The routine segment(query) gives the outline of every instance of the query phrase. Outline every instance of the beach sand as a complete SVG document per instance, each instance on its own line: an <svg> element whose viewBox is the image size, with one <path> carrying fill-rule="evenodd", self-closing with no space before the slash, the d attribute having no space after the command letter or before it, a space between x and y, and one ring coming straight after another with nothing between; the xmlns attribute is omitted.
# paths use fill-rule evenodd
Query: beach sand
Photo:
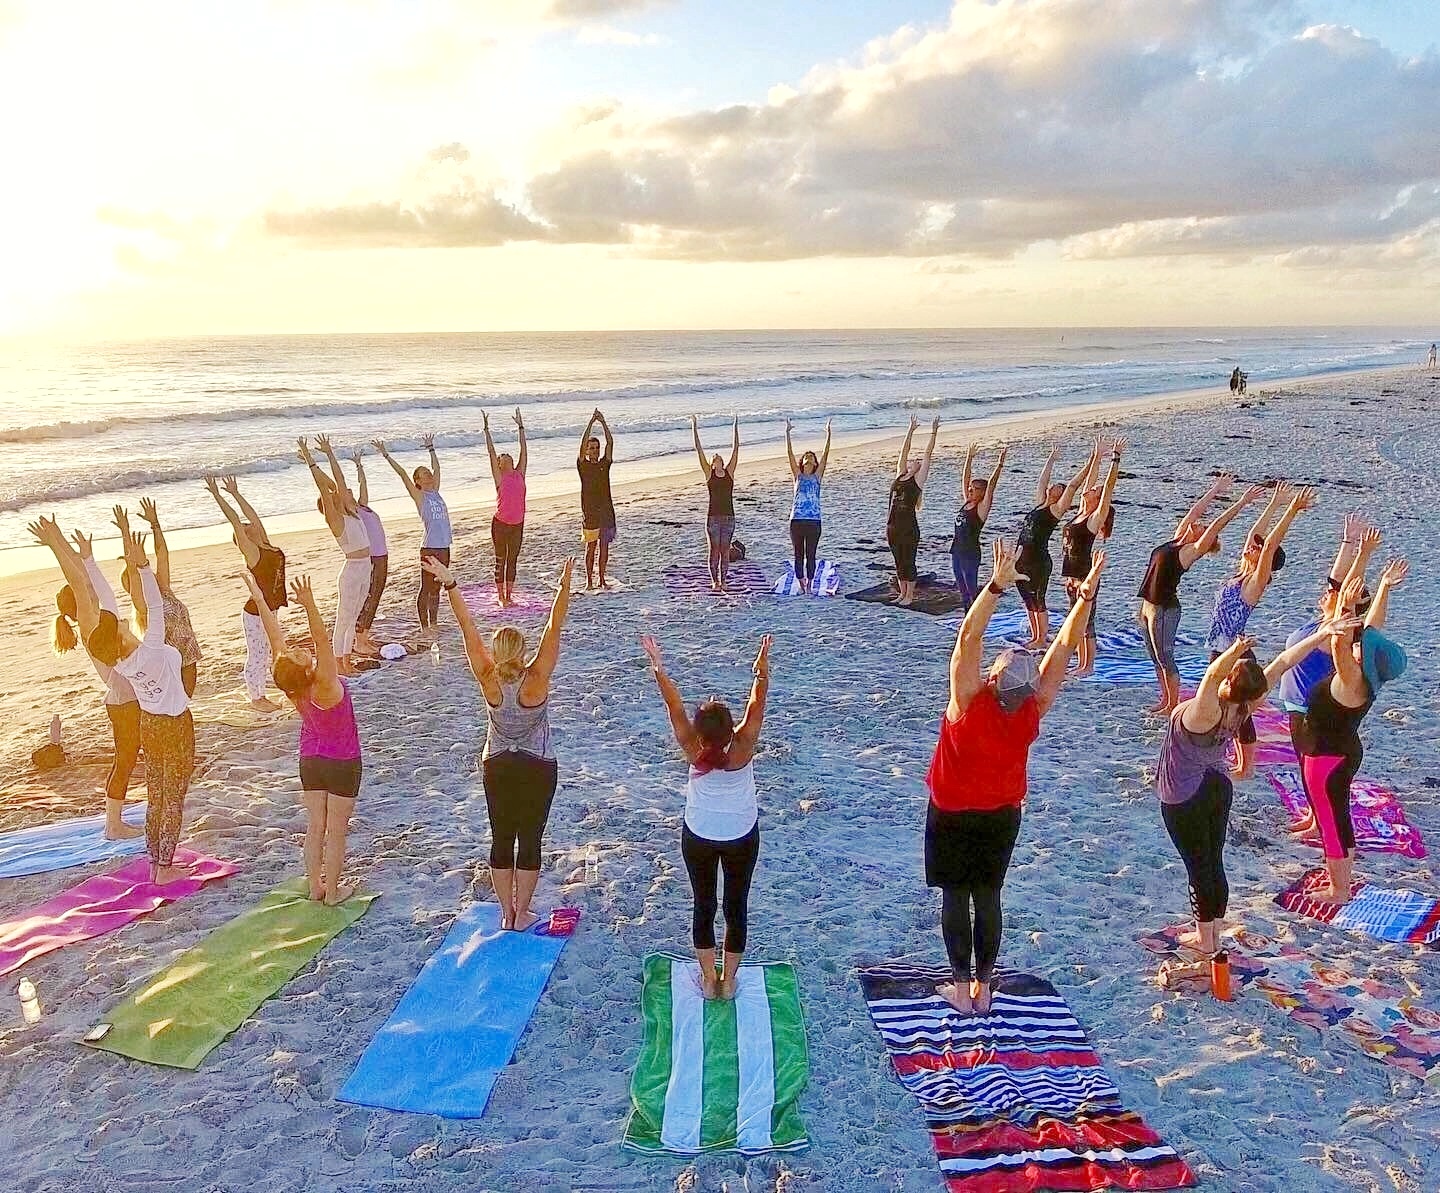
<svg viewBox="0 0 1440 1193"><path fill-rule="evenodd" d="M176 553L173 586L190 607L206 653L195 711L200 755L187 809L187 845L242 863L241 873L111 935L43 957L26 968L47 1010L39 1027L21 1028L11 982L0 1012L0 1136L7 1140L4 1188L19 1190L727 1190L922 1191L942 1186L920 1111L894 1079L860 993L856 966L900 958L941 963L937 898L922 879L923 780L943 703L954 624L854 601L669 596L659 574L672 559L703 560L701 485L689 476L622 489L614 570L623 591L575 599L550 706L561 770L536 906L575 902L586 914L482 1120L461 1122L345 1106L334 1094L463 905L488 897L488 831L477 766L484 714L447 611L439 652L388 665L354 683L367 771L351 836L354 872L383 897L193 1073L160 1069L79 1047L76 1039L132 988L299 868L301 832L293 716L258 718L242 708L238 556L229 545ZM1204 1187L1223 1190L1433 1190L1440 1186L1440 1093L1249 996L1231 1004L1159 991L1136 935L1187 915L1185 880L1150 789L1160 730L1140 715L1153 690L1068 685L1032 753L1027 813L1005 893L1004 965L1048 976L1086 1027L1126 1101L1187 1158ZM1251 622L1268 658L1310 609L1346 510L1358 507L1386 529L1386 551L1409 555L1413 573L1393 601L1390 624L1412 662L1367 723L1365 773L1388 780L1431 845L1439 843L1435 611L1439 609L1440 383L1409 369L1255 391L1244 406L1210 393L946 430L923 514L922 570L944 575L964 439L1013 445L987 533L1013 534L1031 500L1046 441L1066 437L1072 469L1098 428L1130 436L1099 626L1129 625L1144 560L1216 469L1322 485L1321 505L1290 532L1288 564ZM743 700L759 635L774 633L772 695L758 760L763 844L751 902L751 957L795 962L807 1021L812 1076L801 1106L814 1146L784 1158L655 1159L622 1153L619 1144L640 1037L640 958L688 943L689 891L678 851L684 769L635 637L656 633L684 694ZM9 651L0 701L0 829L97 811L109 740L93 675L78 655L56 661L46 646L54 573L0 582ZM1280 803L1262 777L1238 786L1230 851L1231 919L1363 972L1410 982L1440 1010L1440 959L1288 917L1270 900L1317 857L1288 839ZM882 528L893 444L838 449L826 479L824 557L838 560L850 590L890 575ZM777 575L788 558L789 477L779 460L743 455L737 484L738 532L753 559ZM522 588L537 592L579 540L573 498L532 509L521 566ZM391 576L381 627L412 628L417 524L390 516ZM491 567L487 511L456 505L456 561L465 581L484 581ZM286 535L291 575L310 572L328 609L339 557L327 535ZM1222 561L1198 564L1182 587L1186 629L1200 632L1239 535L1228 534ZM0 915L9 916L73 885L102 866L0 882ZM1440 891L1433 863L1380 854L1362 859L1362 872L1387 884ZM38 776L27 763L54 712L63 713L70 767ZM600 879L584 883L584 853L595 845Z"/></svg>

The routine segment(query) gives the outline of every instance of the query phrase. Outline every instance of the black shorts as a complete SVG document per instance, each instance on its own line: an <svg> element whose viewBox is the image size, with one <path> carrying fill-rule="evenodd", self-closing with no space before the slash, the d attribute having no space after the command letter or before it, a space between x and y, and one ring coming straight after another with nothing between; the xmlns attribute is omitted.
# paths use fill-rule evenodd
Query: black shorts
<svg viewBox="0 0 1440 1193"><path fill-rule="evenodd" d="M1021 822L1021 807L1012 806L990 811L946 812L931 803L928 808L924 842L925 881L930 887L997 888L1002 886L1018 836Z"/></svg>
<svg viewBox="0 0 1440 1193"><path fill-rule="evenodd" d="M362 775L362 762L361 758L347 759L333 759L315 756L299 758L299 772L302 789L308 792L320 792L352 799L356 797L360 788Z"/></svg>
<svg viewBox="0 0 1440 1193"><path fill-rule="evenodd" d="M1017 563L1019 571L1029 578L1016 580L1015 587L1027 611L1038 613L1046 610L1046 599L1053 568L1053 562L1043 559L1038 561L1032 560L1022 560Z"/></svg>

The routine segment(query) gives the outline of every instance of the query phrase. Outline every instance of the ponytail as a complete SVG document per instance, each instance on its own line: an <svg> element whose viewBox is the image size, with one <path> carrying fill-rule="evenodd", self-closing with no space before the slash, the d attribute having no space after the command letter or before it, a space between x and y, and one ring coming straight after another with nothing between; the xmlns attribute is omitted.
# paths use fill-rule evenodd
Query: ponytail
<svg viewBox="0 0 1440 1193"><path fill-rule="evenodd" d="M74 651L79 644L79 637L76 631L78 609L73 589L67 584L56 593L57 614L52 627L52 648L58 656Z"/></svg>

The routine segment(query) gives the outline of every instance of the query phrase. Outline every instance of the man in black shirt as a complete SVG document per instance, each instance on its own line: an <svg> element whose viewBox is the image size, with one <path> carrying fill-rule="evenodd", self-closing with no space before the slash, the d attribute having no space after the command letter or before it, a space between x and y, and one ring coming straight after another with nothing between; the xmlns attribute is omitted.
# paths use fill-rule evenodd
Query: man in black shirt
<svg viewBox="0 0 1440 1193"><path fill-rule="evenodd" d="M582 538L586 545L587 589L595 589L595 568L598 548L599 582L601 588L608 588L607 574L610 546L616 535L616 519L611 491L610 472L613 461L613 436L602 412L597 407L583 431L577 465L581 488ZM603 432L605 442L602 456L600 439L590 433L597 423Z"/></svg>

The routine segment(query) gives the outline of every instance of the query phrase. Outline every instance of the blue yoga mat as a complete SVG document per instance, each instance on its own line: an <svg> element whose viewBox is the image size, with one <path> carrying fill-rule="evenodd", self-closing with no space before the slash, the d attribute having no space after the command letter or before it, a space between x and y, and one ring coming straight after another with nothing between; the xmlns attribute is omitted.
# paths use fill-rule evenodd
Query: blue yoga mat
<svg viewBox="0 0 1440 1193"><path fill-rule="evenodd" d="M1079 682L1124 686L1156 685L1155 668L1147 655L1122 655L1108 654L1101 651L1094 656L1094 671ZM1208 661L1205 657L1193 655L1177 655L1176 664L1182 681L1188 685L1198 684L1207 669Z"/></svg>
<svg viewBox="0 0 1440 1193"><path fill-rule="evenodd" d="M568 938L501 930L499 905L487 902L473 905L462 914L366 1050L337 1097L343 1101L401 1111L434 1114L450 1118L481 1118L499 1072L509 1063Z"/></svg>
<svg viewBox="0 0 1440 1193"><path fill-rule="evenodd" d="M104 838L105 817L97 816L37 826L0 834L0 878L12 878L50 872L140 853L145 849L145 837L114 841ZM123 819L131 825L143 825L146 805L138 803L125 808Z"/></svg>

